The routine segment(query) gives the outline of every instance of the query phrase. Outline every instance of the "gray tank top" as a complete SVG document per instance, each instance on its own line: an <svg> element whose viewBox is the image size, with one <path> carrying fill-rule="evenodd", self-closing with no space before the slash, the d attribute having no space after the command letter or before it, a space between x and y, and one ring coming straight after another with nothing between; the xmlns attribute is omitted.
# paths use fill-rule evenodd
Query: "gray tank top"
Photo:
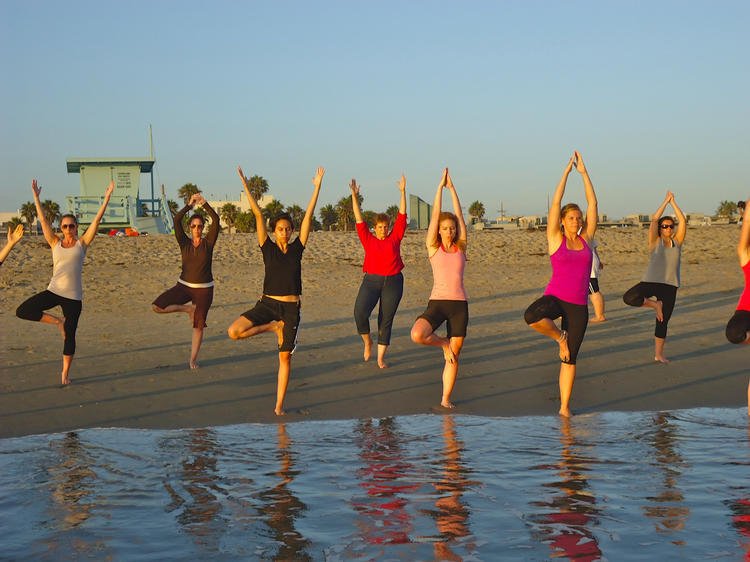
<svg viewBox="0 0 750 562"><path fill-rule="evenodd" d="M671 247L664 246L663 241L660 239L657 246L651 254L650 261L645 275L642 280L643 282L661 283L677 287L680 287L680 274L681 246L673 241Z"/></svg>

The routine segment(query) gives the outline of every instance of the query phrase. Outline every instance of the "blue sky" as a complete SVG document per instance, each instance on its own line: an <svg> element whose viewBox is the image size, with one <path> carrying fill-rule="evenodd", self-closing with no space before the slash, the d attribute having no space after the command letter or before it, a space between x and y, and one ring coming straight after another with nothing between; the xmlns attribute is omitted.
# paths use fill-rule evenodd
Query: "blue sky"
<svg viewBox="0 0 750 562"><path fill-rule="evenodd" d="M2 66L0 162L0 210L12 211L31 198L30 182L35 176L44 187L43 197L63 203L65 195L79 194L79 176L66 174L66 157L142 156L148 153L148 123L153 124L157 184L164 183L172 199L180 185L193 181L209 196L239 195L236 165L268 179L272 194L283 203L306 205L315 168L322 164L327 170L319 206L347 195L350 177L361 183L365 209L379 211L398 201L397 178L405 172L408 191L431 201L443 167L449 166L464 207L480 199L493 217L502 201L508 214L541 214L573 149L580 149L596 187L601 211L613 217L655 209L670 188L686 212L714 212L719 201L748 198L750 149L749 2L319 2L52 2L4 0L0 5L0 62ZM582 181L574 175L565 200L583 201ZM148 178L143 175L141 189L146 194Z"/></svg>

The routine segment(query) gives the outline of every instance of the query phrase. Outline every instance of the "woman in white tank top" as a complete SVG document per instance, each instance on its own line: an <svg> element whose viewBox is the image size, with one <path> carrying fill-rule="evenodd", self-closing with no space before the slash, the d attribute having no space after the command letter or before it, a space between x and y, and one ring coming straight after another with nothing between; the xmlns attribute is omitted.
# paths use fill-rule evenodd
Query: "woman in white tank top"
<svg viewBox="0 0 750 562"><path fill-rule="evenodd" d="M52 250L53 256L53 276L46 290L31 297L18 307L16 314L21 319L43 322L57 326L61 333L64 341L61 381L62 385L70 384L69 373L76 347L75 335L82 306L82 268L86 250L93 240L114 188L114 182L110 182L101 207L91 224L82 236L78 238L78 222L76 216L69 214L63 215L60 222L63 238L57 236L45 217L39 197L42 189L34 178L32 185L38 220L42 227L45 238ZM44 311L57 306L62 308L63 316L56 316Z"/></svg>
<svg viewBox="0 0 750 562"><path fill-rule="evenodd" d="M445 361L442 378L443 386L441 405L446 408L455 408L450 399L457 376L459 356L465 338L468 321L468 305L463 281L467 232L458 197L447 168L445 168L435 196L431 218L426 237L426 245L433 272L434 282L427 308L417 319L411 330L411 337L414 342L424 345L442 347ZM441 212L443 187L450 191L454 213ZM435 332L445 321L447 325L446 337L439 336Z"/></svg>

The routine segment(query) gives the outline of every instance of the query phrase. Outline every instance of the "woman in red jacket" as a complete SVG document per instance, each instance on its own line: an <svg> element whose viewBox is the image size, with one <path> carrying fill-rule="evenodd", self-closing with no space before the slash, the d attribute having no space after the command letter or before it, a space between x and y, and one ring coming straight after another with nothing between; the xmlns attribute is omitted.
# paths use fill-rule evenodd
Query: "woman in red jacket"
<svg viewBox="0 0 750 562"><path fill-rule="evenodd" d="M399 210L393 229L389 233L390 217L386 214L377 214L375 221L374 236L370 231L362 215L358 199L360 188L353 178L350 186L357 231L365 252L363 267L364 275L355 303L354 315L358 331L364 342L364 360L368 361L371 355L372 341L370 334L369 317L376 304L380 302L378 317L378 353L377 360L380 368L387 368L385 354L390 343L391 331L394 317L403 294L403 276L401 272L404 266L400 253L400 245L407 227L405 185L407 185L403 173L398 185L401 192Z"/></svg>

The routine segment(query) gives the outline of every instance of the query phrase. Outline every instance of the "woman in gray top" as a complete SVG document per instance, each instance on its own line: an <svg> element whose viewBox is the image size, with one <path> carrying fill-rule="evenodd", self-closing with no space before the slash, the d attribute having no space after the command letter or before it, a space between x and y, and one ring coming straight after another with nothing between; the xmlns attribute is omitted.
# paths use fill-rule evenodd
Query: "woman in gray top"
<svg viewBox="0 0 750 562"><path fill-rule="evenodd" d="M663 353L668 323L674 307L677 289L680 284L680 270L681 248L685 237L687 226L686 217L678 206L672 193L668 191L664 201L651 218L649 230L649 242L650 262L646 273L641 282L630 289L623 296L624 302L631 306L652 308L656 311L655 344L655 361L669 363ZM662 216L667 206L671 205L677 217L678 222L671 216Z"/></svg>

